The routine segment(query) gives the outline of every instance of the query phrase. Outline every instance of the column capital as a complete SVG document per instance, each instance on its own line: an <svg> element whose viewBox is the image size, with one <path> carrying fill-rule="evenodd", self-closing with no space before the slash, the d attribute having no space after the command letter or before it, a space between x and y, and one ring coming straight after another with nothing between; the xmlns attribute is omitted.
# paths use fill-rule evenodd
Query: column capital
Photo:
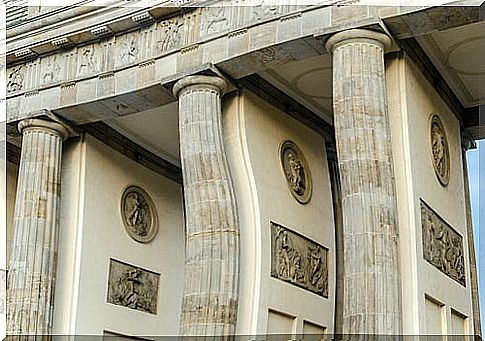
<svg viewBox="0 0 485 341"><path fill-rule="evenodd" d="M389 36L383 33L365 29L352 29L337 33L330 37L326 43L325 47L327 51L333 52L339 46L346 43L361 42L371 42L378 43L382 47L384 51L388 50L390 47L392 42Z"/></svg>
<svg viewBox="0 0 485 341"><path fill-rule="evenodd" d="M222 95L227 89L227 84L225 80L219 77L215 76L195 75L189 76L183 78L176 82L173 88L173 94L177 97L179 97L180 92L187 89L194 87L204 87L211 88L217 91Z"/></svg>
<svg viewBox="0 0 485 341"><path fill-rule="evenodd" d="M18 126L18 130L22 133L25 131L33 129L39 129L54 132L64 140L70 135L68 129L61 124L56 122L50 121L43 119L31 118L33 119L25 119L19 122Z"/></svg>

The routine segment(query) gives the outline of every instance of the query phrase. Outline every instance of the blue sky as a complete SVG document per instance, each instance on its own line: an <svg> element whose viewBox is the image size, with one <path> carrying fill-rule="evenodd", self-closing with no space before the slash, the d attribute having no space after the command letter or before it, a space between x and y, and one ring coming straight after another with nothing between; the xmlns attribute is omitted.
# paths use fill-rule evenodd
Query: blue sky
<svg viewBox="0 0 485 341"><path fill-rule="evenodd" d="M477 149L468 151L467 153L470 190L474 228L475 246L477 257L477 263L479 282L479 290L481 314L482 330L485 330L485 209L485 139L477 142Z"/></svg>

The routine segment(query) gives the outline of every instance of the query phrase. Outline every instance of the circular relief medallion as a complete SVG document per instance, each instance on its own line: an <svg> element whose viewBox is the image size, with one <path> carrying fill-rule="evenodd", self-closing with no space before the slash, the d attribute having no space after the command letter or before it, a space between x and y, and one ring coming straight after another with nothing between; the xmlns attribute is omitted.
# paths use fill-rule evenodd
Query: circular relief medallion
<svg viewBox="0 0 485 341"><path fill-rule="evenodd" d="M450 171L450 164L449 149L447 140L444 128L441 119L436 115L432 115L431 119L430 130L430 137L432 154L432 158L434 170L439 181L443 186L447 186L449 181Z"/></svg>
<svg viewBox="0 0 485 341"><path fill-rule="evenodd" d="M292 194L296 199L296 200L302 204L308 203L311 197L312 191L312 185L311 176L308 165L300 149L291 141L284 141L280 148L280 158L282 167L290 190Z"/></svg>
<svg viewBox="0 0 485 341"><path fill-rule="evenodd" d="M144 243L150 242L155 236L158 230L158 226L157 217L154 204L148 194L142 189L136 186L129 186L123 192L121 200L121 213L124 225L127 232L134 240Z"/></svg>

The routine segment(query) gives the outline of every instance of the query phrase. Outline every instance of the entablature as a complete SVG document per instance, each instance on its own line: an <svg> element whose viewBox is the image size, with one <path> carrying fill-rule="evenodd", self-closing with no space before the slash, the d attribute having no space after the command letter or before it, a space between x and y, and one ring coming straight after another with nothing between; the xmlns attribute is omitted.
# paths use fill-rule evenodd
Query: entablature
<svg viewBox="0 0 485 341"><path fill-rule="evenodd" d="M170 92L161 83L166 85L180 76L199 72L211 64L233 79L239 79L288 62L325 54L324 44L329 35L347 29L363 27L384 32L394 37L406 38L479 21L479 8L475 6L449 6L446 18L441 7L409 7L360 5L355 3L344 5L347 1L322 1L318 6L298 3L275 5L266 0L260 1L258 6L248 6L252 0L229 0L203 3L191 3L185 7L176 5L172 2L164 2L148 8L132 7L106 7L86 12L84 16L67 18L65 21L10 37L7 46L7 109L9 123L30 116L32 112L45 109L54 111L77 124L82 124L130 114L160 106L175 100ZM399 49L399 44L394 44L394 50Z"/></svg>

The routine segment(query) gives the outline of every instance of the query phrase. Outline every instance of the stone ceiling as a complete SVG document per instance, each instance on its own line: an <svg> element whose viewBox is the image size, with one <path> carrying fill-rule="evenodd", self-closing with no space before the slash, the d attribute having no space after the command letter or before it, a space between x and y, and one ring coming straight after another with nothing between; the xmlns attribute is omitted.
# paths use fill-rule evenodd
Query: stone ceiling
<svg viewBox="0 0 485 341"><path fill-rule="evenodd" d="M441 74L457 96L465 108L485 104L485 22L482 21L477 23L421 36L416 38L422 48L433 62Z"/></svg>

